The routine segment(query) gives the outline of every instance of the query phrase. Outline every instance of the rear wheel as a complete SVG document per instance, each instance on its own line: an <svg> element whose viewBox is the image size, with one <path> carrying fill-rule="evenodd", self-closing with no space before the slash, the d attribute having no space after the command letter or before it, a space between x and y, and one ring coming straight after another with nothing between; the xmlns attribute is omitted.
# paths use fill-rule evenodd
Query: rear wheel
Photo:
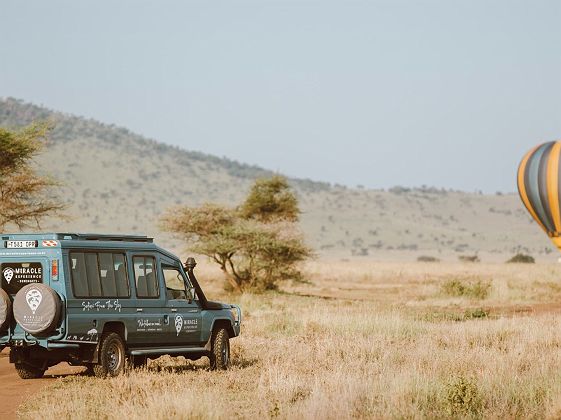
<svg viewBox="0 0 561 420"><path fill-rule="evenodd" d="M93 368L94 376L102 378L109 376L112 377L120 375L123 372L125 364L125 347L122 339L117 333L110 333L103 336L99 353L99 363L94 365Z"/></svg>
<svg viewBox="0 0 561 420"><path fill-rule="evenodd" d="M45 370L24 363L18 362L20 363L15 363L15 367L17 372L21 379L38 379L44 376Z"/></svg>
<svg viewBox="0 0 561 420"><path fill-rule="evenodd" d="M229 367L230 361L230 354L229 335L226 329L222 328L219 328L214 335L212 342L212 346L211 353L209 357L210 361L210 370L225 370Z"/></svg>

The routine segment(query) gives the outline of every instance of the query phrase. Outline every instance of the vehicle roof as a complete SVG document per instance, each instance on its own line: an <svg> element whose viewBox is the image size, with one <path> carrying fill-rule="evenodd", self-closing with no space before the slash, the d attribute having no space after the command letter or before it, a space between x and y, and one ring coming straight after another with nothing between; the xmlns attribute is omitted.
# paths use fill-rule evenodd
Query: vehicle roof
<svg viewBox="0 0 561 420"><path fill-rule="evenodd" d="M141 235L107 234L87 233L18 233L14 234L0 234L1 241L18 240L35 240L40 241L47 240L53 240L60 241L60 248L94 248L101 249L105 248L156 251L174 259L179 259L176 255L160 247L153 242L153 238L147 236Z"/></svg>

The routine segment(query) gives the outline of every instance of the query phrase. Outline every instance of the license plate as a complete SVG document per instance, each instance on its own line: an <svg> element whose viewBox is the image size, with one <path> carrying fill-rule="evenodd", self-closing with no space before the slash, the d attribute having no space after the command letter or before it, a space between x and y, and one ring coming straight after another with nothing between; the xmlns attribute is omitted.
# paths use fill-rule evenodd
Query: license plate
<svg viewBox="0 0 561 420"><path fill-rule="evenodd" d="M25 248L36 248L37 246L37 241L24 241L20 240L18 241L7 241L6 246L6 248L20 248L18 249Z"/></svg>

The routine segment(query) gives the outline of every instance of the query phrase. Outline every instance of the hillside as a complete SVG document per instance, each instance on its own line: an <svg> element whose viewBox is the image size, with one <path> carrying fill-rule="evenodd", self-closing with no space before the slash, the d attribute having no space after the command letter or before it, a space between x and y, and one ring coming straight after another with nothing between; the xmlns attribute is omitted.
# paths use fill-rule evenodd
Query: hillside
<svg viewBox="0 0 561 420"><path fill-rule="evenodd" d="M157 237L161 243L179 250L179 244L157 230L157 221L163 210L173 205L196 205L206 201L234 204L242 198L254 178L271 175L272 171L201 153L188 151L145 138L122 128L75 116L64 114L9 98L0 100L0 126L17 127L38 119L51 119L56 124L49 147L38 161L40 169L51 174L64 183L62 199L69 203L69 221L50 220L43 224L44 230L144 233ZM485 195L427 188L411 189L396 187L386 191L354 189L301 179L290 179L299 196L303 210L302 225L308 241L321 255L341 257L360 256L414 255L429 254L450 259L459 254L479 253L491 258L501 259L519 250L551 259L557 258L547 238L531 220L515 194Z"/></svg>

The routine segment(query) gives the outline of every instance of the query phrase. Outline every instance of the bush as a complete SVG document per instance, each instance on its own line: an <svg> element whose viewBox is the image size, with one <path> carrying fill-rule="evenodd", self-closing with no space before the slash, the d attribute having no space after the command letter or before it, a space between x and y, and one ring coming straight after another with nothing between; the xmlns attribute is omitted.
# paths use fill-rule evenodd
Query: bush
<svg viewBox="0 0 561 420"><path fill-rule="evenodd" d="M476 255L461 255L457 258L461 261L464 262L470 262L474 263L476 262L480 262L480 260L478 256Z"/></svg>
<svg viewBox="0 0 561 420"><path fill-rule="evenodd" d="M442 286L442 292L446 295L458 297L467 297L479 299L484 299L488 296L491 286L490 282L480 281L482 280L472 281L463 281L459 279L452 279L445 282Z"/></svg>
<svg viewBox="0 0 561 420"><path fill-rule="evenodd" d="M417 259L418 262L440 262L440 259L436 258L437 257L423 255L421 257L420 255Z"/></svg>
<svg viewBox="0 0 561 420"><path fill-rule="evenodd" d="M446 386L446 400L448 412L449 415L455 417L480 417L483 406L483 401L476 382L474 378L467 378L463 376L458 376L450 381Z"/></svg>
<svg viewBox="0 0 561 420"><path fill-rule="evenodd" d="M531 256L526 254L520 253L518 253L506 262L509 263L535 263L535 259Z"/></svg>
<svg viewBox="0 0 561 420"><path fill-rule="evenodd" d="M479 319L485 319L489 317L489 311L481 308L475 309L466 309L463 313L455 312L430 312L426 313L419 318L424 321L433 322L451 321L456 322L462 322Z"/></svg>
<svg viewBox="0 0 561 420"><path fill-rule="evenodd" d="M490 312L486 310L481 308L476 308L478 309L469 310L469 309L464 312L464 318L467 319L479 319L488 318Z"/></svg>

